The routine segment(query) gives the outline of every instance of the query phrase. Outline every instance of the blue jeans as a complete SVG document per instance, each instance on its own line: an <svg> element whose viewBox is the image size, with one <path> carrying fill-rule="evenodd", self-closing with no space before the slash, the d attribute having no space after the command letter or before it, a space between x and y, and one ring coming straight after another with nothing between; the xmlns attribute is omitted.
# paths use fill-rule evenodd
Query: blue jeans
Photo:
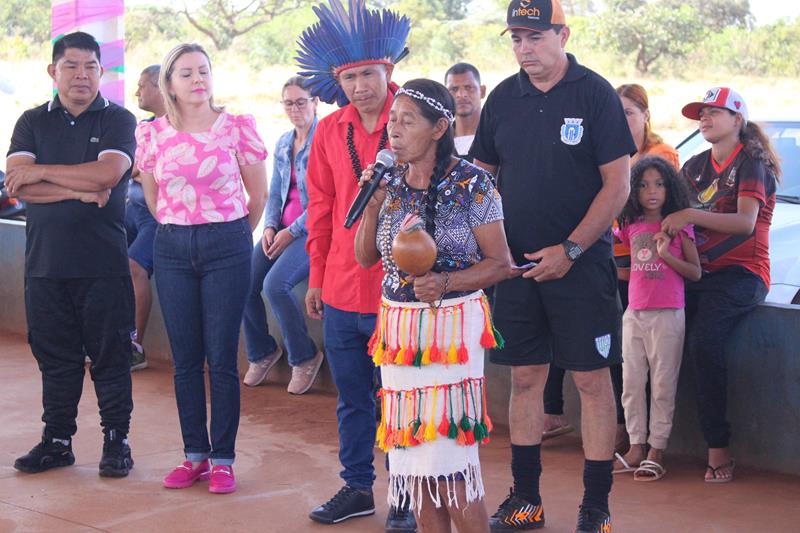
<svg viewBox="0 0 800 533"><path fill-rule="evenodd" d="M361 490L371 490L375 478L373 462L374 456L373 449L376 431L375 393L377 374L376 368L367 352L367 345L376 325L376 315L346 312L325 304L324 311L323 330L327 360L338 391L337 412L339 439L339 459L344 469L340 473L341 478L351 487Z"/></svg>
<svg viewBox="0 0 800 533"><path fill-rule="evenodd" d="M298 366L316 356L316 346L308 334L303 310L291 290L309 276L309 259L305 250L306 236L295 239L274 261L265 256L260 241L253 247L251 262L251 277L243 321L248 361L257 362L277 350L277 343L270 333L262 293L265 293L275 316L278 321L288 354L288 361L291 366Z"/></svg>
<svg viewBox="0 0 800 533"><path fill-rule="evenodd" d="M209 457L214 464L233 464L240 411L240 396L237 357L239 332L250 274L251 229L244 218L231 222L184 226L168 224L158 226L155 242L155 266L156 286L175 365L174 384L185 454L188 460L199 461ZM211 400L210 443L207 425L204 367L208 362Z"/></svg>

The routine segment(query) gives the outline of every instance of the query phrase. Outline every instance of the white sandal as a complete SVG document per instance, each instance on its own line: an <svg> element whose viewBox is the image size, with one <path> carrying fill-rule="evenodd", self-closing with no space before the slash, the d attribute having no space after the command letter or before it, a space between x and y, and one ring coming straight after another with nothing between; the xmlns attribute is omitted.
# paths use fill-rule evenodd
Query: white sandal
<svg viewBox="0 0 800 533"><path fill-rule="evenodd" d="M623 465L623 469L612 470L612 474L635 472L638 468L627 463L627 462L624 458L620 453L615 452L614 457Z"/></svg>
<svg viewBox="0 0 800 533"><path fill-rule="evenodd" d="M635 469L633 477L635 481L648 482L656 481L662 478L666 473L665 467L654 461L645 459L640 463L639 467Z"/></svg>

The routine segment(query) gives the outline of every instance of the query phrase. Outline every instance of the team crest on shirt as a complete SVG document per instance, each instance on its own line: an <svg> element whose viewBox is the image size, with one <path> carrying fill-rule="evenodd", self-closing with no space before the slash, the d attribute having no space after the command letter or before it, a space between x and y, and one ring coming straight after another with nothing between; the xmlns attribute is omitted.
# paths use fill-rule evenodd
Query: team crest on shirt
<svg viewBox="0 0 800 533"><path fill-rule="evenodd" d="M561 127L560 131L561 137L561 141L566 144L573 146L579 144L582 138L584 130L582 123L583 119L577 118L564 118L564 123Z"/></svg>
<svg viewBox="0 0 800 533"><path fill-rule="evenodd" d="M611 334L606 334L595 338L595 345L598 352L601 356L607 359L609 355L611 346Z"/></svg>

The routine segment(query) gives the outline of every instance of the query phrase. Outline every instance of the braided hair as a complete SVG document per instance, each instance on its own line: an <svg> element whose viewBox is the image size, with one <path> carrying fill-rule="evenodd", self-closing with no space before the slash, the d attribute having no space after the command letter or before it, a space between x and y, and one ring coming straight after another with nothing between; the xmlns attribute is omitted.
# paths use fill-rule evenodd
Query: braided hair
<svg viewBox="0 0 800 533"><path fill-rule="evenodd" d="M455 153L454 132L451 124L437 143L435 155L435 164L425 198L425 204L424 217L426 225L426 230L435 241L435 220L439 186L443 179L452 157ZM404 89L417 91L439 102L451 113L455 114L455 104L452 96L445 86L435 81L428 79L413 79L403 85ZM421 115L433 125L439 120L445 118L443 114L425 102L412 98L408 99L417 107Z"/></svg>

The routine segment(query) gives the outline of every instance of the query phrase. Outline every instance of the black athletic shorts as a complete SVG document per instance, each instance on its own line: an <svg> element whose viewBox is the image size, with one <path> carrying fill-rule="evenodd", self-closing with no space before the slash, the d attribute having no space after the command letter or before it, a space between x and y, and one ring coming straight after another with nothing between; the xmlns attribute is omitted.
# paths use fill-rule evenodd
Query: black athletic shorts
<svg viewBox="0 0 800 533"><path fill-rule="evenodd" d="M504 281L496 286L493 310L494 324L506 341L503 350L491 350L490 361L497 364L517 366L553 363L566 370L589 371L621 363L621 306L617 289L617 274L614 262L610 259L601 261L578 260L562 279L541 283L520 277Z"/></svg>

